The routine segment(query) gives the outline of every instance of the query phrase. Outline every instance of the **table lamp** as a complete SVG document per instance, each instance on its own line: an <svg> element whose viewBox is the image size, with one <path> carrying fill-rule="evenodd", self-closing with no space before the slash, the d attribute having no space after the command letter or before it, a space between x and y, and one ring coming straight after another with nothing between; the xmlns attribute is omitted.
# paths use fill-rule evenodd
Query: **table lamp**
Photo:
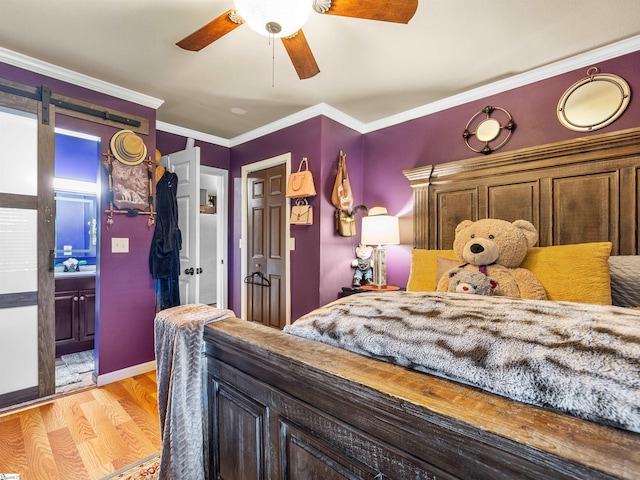
<svg viewBox="0 0 640 480"><path fill-rule="evenodd" d="M394 244L399 244L399 226L398 217L389 215L385 207L371 207L367 216L362 218L362 225L361 244L375 246L373 253L373 284L378 288L383 288L387 286L386 275L386 252L383 245Z"/></svg>

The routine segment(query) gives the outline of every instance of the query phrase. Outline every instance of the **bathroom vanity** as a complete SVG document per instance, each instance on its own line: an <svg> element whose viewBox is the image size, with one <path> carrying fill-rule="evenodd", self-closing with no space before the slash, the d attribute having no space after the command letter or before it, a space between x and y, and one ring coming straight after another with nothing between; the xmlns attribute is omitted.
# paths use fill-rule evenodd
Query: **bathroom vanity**
<svg viewBox="0 0 640 480"><path fill-rule="evenodd" d="M87 271L56 273L55 284L55 313L56 323L55 328L56 350L56 357L63 355L93 349L94 345L95 325L95 268L92 273L90 269Z"/></svg>

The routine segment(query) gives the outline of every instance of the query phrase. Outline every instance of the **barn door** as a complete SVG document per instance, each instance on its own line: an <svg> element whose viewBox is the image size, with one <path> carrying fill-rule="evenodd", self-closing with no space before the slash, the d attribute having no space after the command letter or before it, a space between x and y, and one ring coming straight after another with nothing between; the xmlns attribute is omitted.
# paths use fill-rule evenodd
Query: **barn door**
<svg viewBox="0 0 640 480"><path fill-rule="evenodd" d="M41 102L7 94L0 97L0 407L53 394L55 390L54 283L53 267L55 208L53 189L55 134L52 110L47 113L48 122L42 122Z"/></svg>

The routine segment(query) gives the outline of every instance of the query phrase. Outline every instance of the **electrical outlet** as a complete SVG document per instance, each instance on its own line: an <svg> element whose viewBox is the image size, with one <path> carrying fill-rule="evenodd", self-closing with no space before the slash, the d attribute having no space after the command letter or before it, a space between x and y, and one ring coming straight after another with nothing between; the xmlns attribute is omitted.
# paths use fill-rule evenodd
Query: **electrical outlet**
<svg viewBox="0 0 640 480"><path fill-rule="evenodd" d="M129 238L112 238L112 253L129 253Z"/></svg>

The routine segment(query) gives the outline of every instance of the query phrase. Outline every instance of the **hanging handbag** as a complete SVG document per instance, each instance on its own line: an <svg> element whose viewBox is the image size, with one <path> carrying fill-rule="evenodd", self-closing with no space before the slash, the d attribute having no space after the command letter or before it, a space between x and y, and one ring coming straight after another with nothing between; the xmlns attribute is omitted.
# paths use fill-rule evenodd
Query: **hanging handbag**
<svg viewBox="0 0 640 480"><path fill-rule="evenodd" d="M337 209L335 214L336 222L336 231L340 236L347 237L351 237L356 235L355 214L354 212L350 213L346 212L347 211Z"/></svg>
<svg viewBox="0 0 640 480"><path fill-rule="evenodd" d="M290 223L297 225L313 225L313 207L309 205L305 199L296 199L296 204L291 207Z"/></svg>
<svg viewBox="0 0 640 480"><path fill-rule="evenodd" d="M342 150L340 153L338 164L338 168L331 199L332 203L336 208L347 211L351 211L354 200L351 188L346 165L346 156Z"/></svg>
<svg viewBox="0 0 640 480"><path fill-rule="evenodd" d="M311 171L308 170L308 161L306 157L303 157L298 167L298 171L290 174L287 185L286 193L286 197L291 198L302 198L316 196L316 192ZM304 164L304 171L302 168Z"/></svg>

